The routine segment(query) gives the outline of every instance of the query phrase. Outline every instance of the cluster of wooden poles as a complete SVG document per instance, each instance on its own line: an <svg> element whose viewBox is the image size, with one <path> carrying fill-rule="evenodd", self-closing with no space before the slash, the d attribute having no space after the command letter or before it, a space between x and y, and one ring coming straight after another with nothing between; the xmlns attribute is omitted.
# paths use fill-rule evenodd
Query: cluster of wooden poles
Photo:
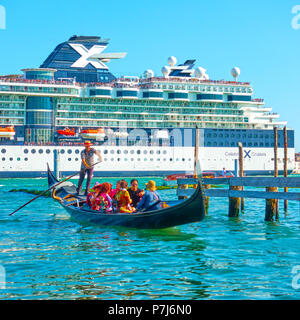
<svg viewBox="0 0 300 320"><path fill-rule="evenodd" d="M270 199L266 197L265 212L265 221L273 221L274 219L279 220L279 199ZM245 197L229 197L229 208L228 217L238 217L240 211L244 212L245 202ZM277 127L274 127L274 178L278 177L278 131ZM285 126L283 130L284 140L284 156L283 160L284 166L284 177L288 176L287 164L288 158L287 149L287 129ZM243 159L244 161L243 146L241 142L238 144L239 152L239 177L244 177ZM199 141L199 132L200 131L196 130L195 153L195 158L198 159L199 153L198 149ZM229 190L244 191L244 186L229 185ZM266 186L266 192L278 192L278 186ZM209 206L209 196L205 196L205 201L206 213ZM288 208L288 200L284 200L284 211L287 212ZM203 179L204 183L204 187L206 190L210 189L211 185L205 184L205 180L209 179ZM196 161L195 161L194 174L195 178L197 176ZM284 187L284 192L288 191L288 187ZM274 185L276 185L275 178L274 180Z"/></svg>

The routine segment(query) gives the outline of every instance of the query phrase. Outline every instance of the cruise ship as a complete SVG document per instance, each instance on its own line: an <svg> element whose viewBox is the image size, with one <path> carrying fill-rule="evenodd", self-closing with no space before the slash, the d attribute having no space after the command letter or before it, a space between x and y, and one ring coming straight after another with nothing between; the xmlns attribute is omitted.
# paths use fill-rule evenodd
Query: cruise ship
<svg viewBox="0 0 300 320"><path fill-rule="evenodd" d="M80 155L85 139L91 140L96 148L103 156L103 162L95 167L94 176L161 176L180 173L189 173L193 171L194 161L195 127L199 127L200 141L199 154L202 171L218 172L224 169L233 171L238 157L238 143L242 141L244 148L244 171L246 175L272 174L274 165L273 132L274 127L278 127L278 159L279 173L283 172L283 128L288 123L279 120L279 116L268 107L264 107L264 100L255 98L251 83L238 81L240 71L237 66L231 69L232 79L228 81L222 80L211 80L206 70L190 58L179 65L175 57L168 58L159 75L148 69L135 77L129 76L115 77L109 70L107 63L115 59L125 58L126 52L112 53L103 52L109 44L109 39L93 36L72 36L69 40L59 44L39 67L23 69L23 74L0 76L0 178L21 177L46 177L46 162L53 170L58 152L60 170L64 176L80 171ZM288 172L294 169L294 131L288 127Z"/></svg>

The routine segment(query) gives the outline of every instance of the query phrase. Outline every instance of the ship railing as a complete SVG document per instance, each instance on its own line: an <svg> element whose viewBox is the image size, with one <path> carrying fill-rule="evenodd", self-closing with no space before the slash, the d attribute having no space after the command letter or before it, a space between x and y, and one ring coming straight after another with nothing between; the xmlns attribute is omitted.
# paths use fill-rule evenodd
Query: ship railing
<svg viewBox="0 0 300 320"><path fill-rule="evenodd" d="M11 83L18 83L31 84L51 84L58 85L75 86L80 86L80 84L78 83L68 82L64 81L50 80L41 80L35 79L37 80L29 79L18 79L14 78L10 79L0 77L0 82Z"/></svg>
<svg viewBox="0 0 300 320"><path fill-rule="evenodd" d="M245 85L249 86L250 84L250 82L239 82L235 81L215 80L203 80L195 78L189 78L171 77L150 77L152 78L140 79L140 83L144 83L157 81L162 82L170 82L191 83L200 83L198 84L205 83L220 84L241 85Z"/></svg>

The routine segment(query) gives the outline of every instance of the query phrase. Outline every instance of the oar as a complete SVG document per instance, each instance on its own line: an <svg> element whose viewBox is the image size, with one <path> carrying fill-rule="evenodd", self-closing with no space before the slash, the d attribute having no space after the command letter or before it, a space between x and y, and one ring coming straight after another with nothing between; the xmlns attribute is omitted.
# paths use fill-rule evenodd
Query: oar
<svg viewBox="0 0 300 320"><path fill-rule="evenodd" d="M30 203L47 193L49 191L55 188L59 185L65 182L75 176L79 174L86 169L84 169L80 171L72 175L71 175L63 180L55 184L48 189L43 192L23 205L16 210L10 214L8 215L10 216L12 215ZM91 168L100 163L100 161L90 166L90 168Z"/></svg>

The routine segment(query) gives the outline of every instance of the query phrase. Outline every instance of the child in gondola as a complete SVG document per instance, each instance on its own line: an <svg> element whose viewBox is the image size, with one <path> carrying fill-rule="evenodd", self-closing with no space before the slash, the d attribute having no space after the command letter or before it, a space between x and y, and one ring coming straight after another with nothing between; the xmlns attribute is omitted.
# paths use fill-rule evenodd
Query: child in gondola
<svg viewBox="0 0 300 320"><path fill-rule="evenodd" d="M102 186L100 183L96 182L93 188L94 191L90 192L87 196L86 198L86 202L91 209L94 210L99 210L99 197L102 187Z"/></svg>
<svg viewBox="0 0 300 320"><path fill-rule="evenodd" d="M115 198L117 202L119 211L121 213L133 213L135 210L136 209L131 206L132 202L129 193L127 190L128 184L125 180L122 180L120 183L120 188L119 192L115 195Z"/></svg>
<svg viewBox="0 0 300 320"><path fill-rule="evenodd" d="M101 187L101 189L99 195L99 210L103 212L104 211L108 213L112 212L112 200L110 196L109 197L110 188L110 184L106 182L104 182Z"/></svg>

